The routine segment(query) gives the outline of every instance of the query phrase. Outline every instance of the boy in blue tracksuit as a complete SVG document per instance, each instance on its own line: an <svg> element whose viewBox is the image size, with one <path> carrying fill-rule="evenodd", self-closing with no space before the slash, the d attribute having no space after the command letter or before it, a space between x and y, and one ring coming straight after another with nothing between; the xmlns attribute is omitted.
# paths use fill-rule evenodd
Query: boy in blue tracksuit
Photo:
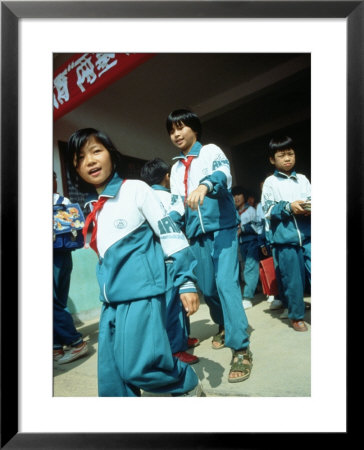
<svg viewBox="0 0 364 450"><path fill-rule="evenodd" d="M171 350L165 327L165 294L167 286L165 259L170 258L173 262L173 284L179 288L182 303L190 316L198 309L199 301L194 284L193 269L195 262L185 237L166 213L152 189L144 182L137 180L126 180L121 176L124 166L122 156L116 149L106 134L91 128L74 132L68 143L68 165L73 183L82 191L94 192L94 199L90 199L93 207L86 220L84 231L85 236L90 222L94 224L90 245L98 255L96 273L100 288L100 299L103 303L99 328L98 373L99 396L109 397L140 396L142 390L155 393L170 393L175 396L183 395L192 396L201 395L201 388L196 374L191 366L172 356Z"/></svg>
<svg viewBox="0 0 364 450"><path fill-rule="evenodd" d="M213 144L204 145L200 144L201 126L199 118L191 111L182 109L171 112L166 120L166 128L172 142L181 152L172 168L171 179L172 206L175 210L176 219L183 217L186 235L190 242L191 249L198 262L195 271L200 289L209 308L212 320L219 325L219 333L213 337L212 347L218 349L228 345L233 351L232 363L228 378L229 382L245 381L250 375L252 367L252 355L249 348L248 322L243 308L239 280L237 229L238 221L233 198L231 194L231 178L229 162L220 148Z"/></svg>
<svg viewBox="0 0 364 450"><path fill-rule="evenodd" d="M310 282L311 266L311 228L310 224L311 206L311 186L309 181L305 176L294 171L295 159L294 143L290 137L286 137L272 139L269 144L269 160L276 169L273 175L267 178L264 183L262 193L262 205L268 227L269 237L272 247L273 255L277 277L280 283L280 295L284 304L288 306L288 316L294 329L298 331L307 331L307 327L304 321L305 308L304 299L305 278L307 273Z"/></svg>
<svg viewBox="0 0 364 450"><path fill-rule="evenodd" d="M244 263L244 270L243 272L245 284L243 294L243 305L245 309L253 307L252 300L254 297L259 279L259 247L256 218L256 209L246 201L246 195L242 187L236 185L232 190L232 195L233 195L238 214L240 218L240 223L238 231L241 255Z"/></svg>
<svg viewBox="0 0 364 450"><path fill-rule="evenodd" d="M179 296L178 288L173 287L173 282L166 295L167 313L166 328L173 355L180 359L180 360L189 364L193 364L199 361L198 357L185 351L190 347L198 345L199 340L195 338L189 338L190 326L190 322L182 306ZM160 158L154 158L146 163L141 170L141 178L154 189L168 215L171 211L170 175L171 167ZM170 280L172 279L171 266L172 261L166 261Z"/></svg>

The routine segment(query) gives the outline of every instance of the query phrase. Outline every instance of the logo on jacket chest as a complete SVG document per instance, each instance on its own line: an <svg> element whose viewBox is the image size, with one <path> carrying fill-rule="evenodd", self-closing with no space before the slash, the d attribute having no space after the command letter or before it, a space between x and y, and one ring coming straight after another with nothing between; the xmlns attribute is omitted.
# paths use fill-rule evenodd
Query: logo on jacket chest
<svg viewBox="0 0 364 450"><path fill-rule="evenodd" d="M122 229L126 228L127 224L127 221L123 219L116 219L114 222L114 227L118 229Z"/></svg>

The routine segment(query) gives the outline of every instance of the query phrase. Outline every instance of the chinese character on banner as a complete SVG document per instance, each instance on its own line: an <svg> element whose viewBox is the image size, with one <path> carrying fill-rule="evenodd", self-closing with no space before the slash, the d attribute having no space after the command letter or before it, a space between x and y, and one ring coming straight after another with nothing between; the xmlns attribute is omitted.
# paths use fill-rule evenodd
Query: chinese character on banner
<svg viewBox="0 0 364 450"><path fill-rule="evenodd" d="M113 53L97 53L96 56L96 65L99 71L98 77L99 75L99 77L107 71L116 65L118 62L115 58L115 54ZM110 60L114 59L113 61Z"/></svg>
<svg viewBox="0 0 364 450"><path fill-rule="evenodd" d="M53 103L54 121L78 106L82 103L131 71L139 65L145 62L155 55L151 54L114 53L86 53L72 55L68 61L55 71L53 81Z"/></svg>
<svg viewBox="0 0 364 450"><path fill-rule="evenodd" d="M67 81L67 77L66 75L67 71L66 70L57 75L54 79L54 87L57 93L56 95L54 92L54 107L58 109L59 107L59 103L62 104L70 99L69 98L69 94Z"/></svg>
<svg viewBox="0 0 364 450"><path fill-rule="evenodd" d="M94 83L96 81L97 77L94 71L94 66L91 60L92 56L88 56L86 54L76 61L77 84L81 91L81 92L85 92L86 89L82 86L86 82L90 84Z"/></svg>

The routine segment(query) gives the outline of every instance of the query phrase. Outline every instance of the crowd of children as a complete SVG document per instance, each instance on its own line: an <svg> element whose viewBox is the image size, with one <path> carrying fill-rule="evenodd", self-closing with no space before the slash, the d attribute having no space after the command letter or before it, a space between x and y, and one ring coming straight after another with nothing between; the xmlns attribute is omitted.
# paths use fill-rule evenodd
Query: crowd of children
<svg viewBox="0 0 364 450"><path fill-rule="evenodd" d="M88 202L92 211L87 218L83 234L86 238L89 225L94 223L90 245L98 256L97 271L102 307L99 330L98 369L99 396L141 396L141 390L157 393L170 393L174 396L203 396L198 378L192 366L199 359L185 350L199 344L199 340L190 336L190 318L199 308L199 289L208 307L212 321L218 325L218 333L212 337L211 347L216 350L229 346L233 354L227 382L236 383L248 379L252 371L253 356L250 346L246 309L251 307L259 279L259 260L273 254L279 290L276 302L285 307L293 328L298 331L308 330L304 320L305 307L303 299L306 279L310 280L310 184L306 177L294 171L295 159L294 145L290 138L272 139L269 145L269 160L276 170L263 182L261 201L256 207L251 205L247 194L241 186L233 187L228 158L216 144L201 144L201 124L197 114L181 108L170 113L166 121L166 128L172 143L180 152L174 159L172 167L158 157L148 161L141 171L142 181L124 179L121 156L108 136L101 131L89 128L76 131L69 139L67 159L71 180L79 190L90 195ZM240 284L239 250L244 264L244 287L242 292Z"/></svg>

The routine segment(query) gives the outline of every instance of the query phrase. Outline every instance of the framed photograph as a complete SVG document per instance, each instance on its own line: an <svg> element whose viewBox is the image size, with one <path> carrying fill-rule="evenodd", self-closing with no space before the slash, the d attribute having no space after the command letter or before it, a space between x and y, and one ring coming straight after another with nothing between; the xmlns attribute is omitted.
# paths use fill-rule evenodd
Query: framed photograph
<svg viewBox="0 0 364 450"><path fill-rule="evenodd" d="M173 1L49 1L1 2L1 276L1 448L115 448L176 447L221 448L258 446L278 434L282 446L292 438L291 433L300 433L300 440L312 433L339 433L346 437L346 391L347 297L357 297L357 281L363 272L362 254L363 182L364 5L362 1ZM312 394L310 398L260 398L246 397L193 399L176 404L176 399L86 398L56 398L52 396L52 371L50 354L52 305L51 247L50 209L53 163L52 54L105 51L109 49L139 53L160 52L261 52L312 53L312 182L318 207L315 222L313 270L317 281L312 296L315 303L312 325ZM40 219L45 228L36 226Z"/></svg>

